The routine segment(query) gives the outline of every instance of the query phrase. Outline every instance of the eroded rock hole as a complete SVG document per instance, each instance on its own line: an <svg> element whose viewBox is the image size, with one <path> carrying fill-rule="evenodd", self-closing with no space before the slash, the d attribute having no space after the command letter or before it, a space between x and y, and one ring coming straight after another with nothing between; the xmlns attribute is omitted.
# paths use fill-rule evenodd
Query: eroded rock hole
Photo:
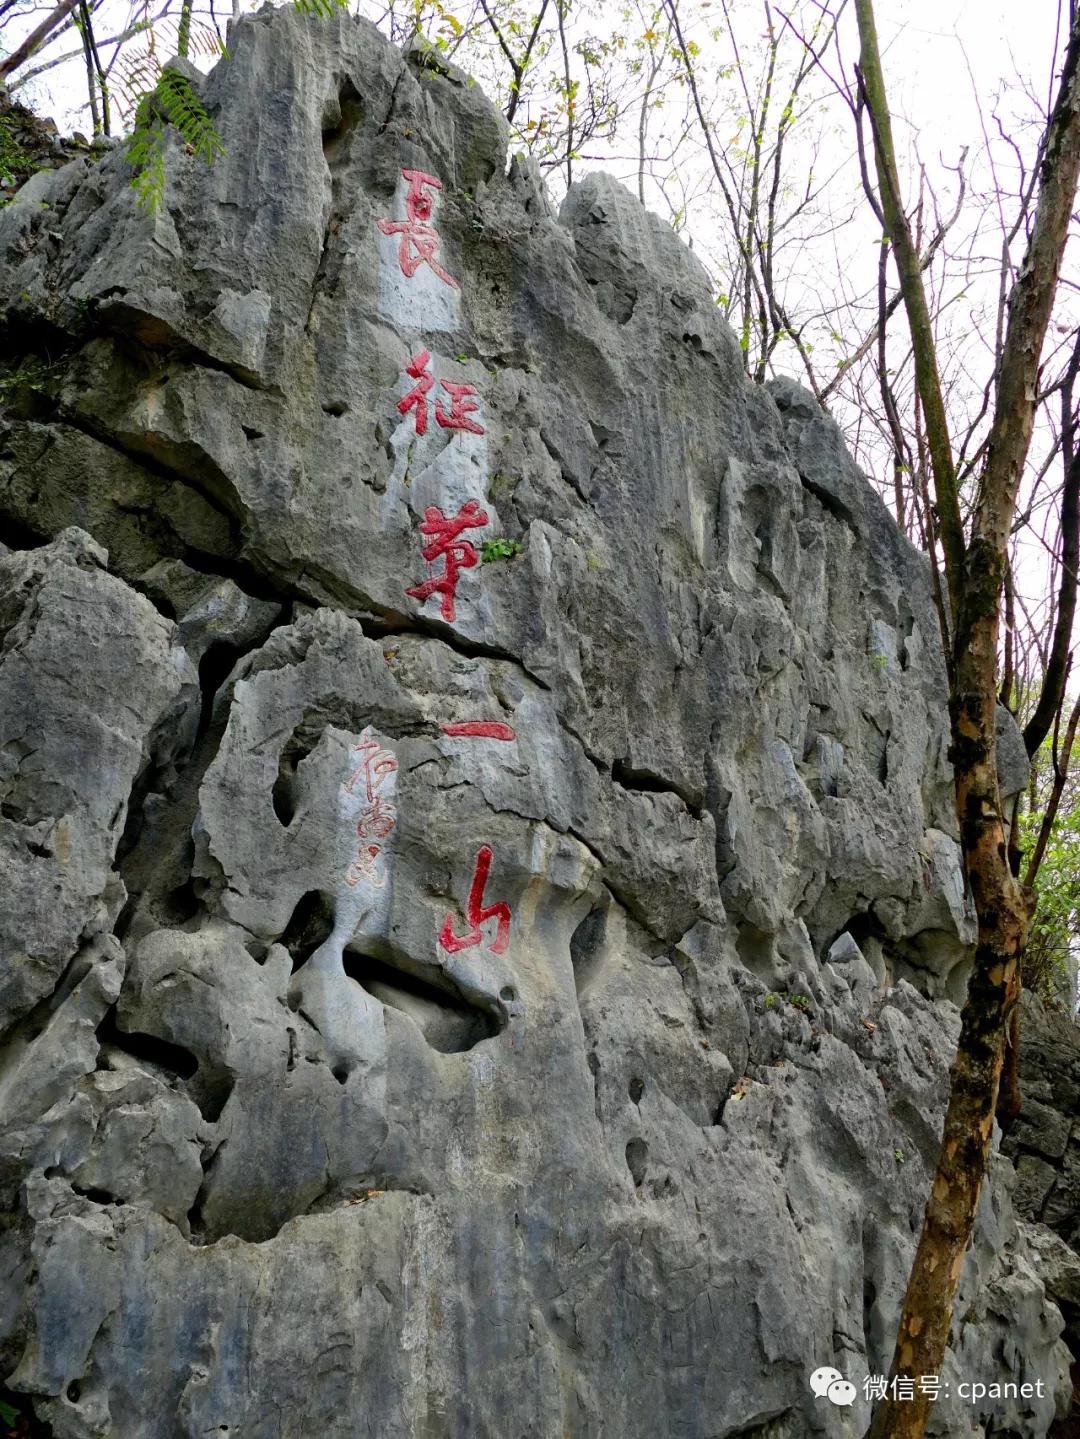
<svg viewBox="0 0 1080 1439"><path fill-rule="evenodd" d="M594 1102L594 1110L597 1120L602 1122L602 1109L600 1089L601 1063L595 1050L590 1050L587 1055L586 1063L593 1080Z"/></svg>
<svg viewBox="0 0 1080 1439"><path fill-rule="evenodd" d="M643 1080L636 1076L630 1079L628 1087L628 1094L630 1099L633 1104L638 1105L643 1097L645 1086Z"/></svg>
<svg viewBox="0 0 1080 1439"><path fill-rule="evenodd" d="M15 1412L17 1419L10 1429L6 1427L2 1432L19 1436L19 1439L52 1439L53 1431L52 1426L36 1418L31 1397L10 1389L5 1385L0 1385L0 1402Z"/></svg>
<svg viewBox="0 0 1080 1439"><path fill-rule="evenodd" d="M98 1026L97 1035L100 1046L98 1068L112 1070L121 1069L130 1058L175 1087L181 1084L207 1122L216 1122L232 1093L234 1078L226 1069L212 1065L203 1068L196 1056L183 1046L155 1035L137 1031L127 1031L119 1028L113 1007Z"/></svg>
<svg viewBox="0 0 1080 1439"><path fill-rule="evenodd" d="M570 941L570 954L573 970L576 990L579 996L594 982L604 965L607 910L606 906L596 905L586 916L575 929Z"/></svg>
<svg viewBox="0 0 1080 1439"><path fill-rule="evenodd" d="M297 770L301 762L316 748L325 727L325 722L305 712L304 716L294 728L279 757L278 774L272 789L272 802L275 813L283 826L287 828L295 816L297 800L296 783Z"/></svg>
<svg viewBox="0 0 1080 1439"><path fill-rule="evenodd" d="M199 682L201 694L201 702L198 738L206 734L212 722L214 703L218 691L243 653L242 649L226 641L217 641L208 648L199 663Z"/></svg>
<svg viewBox="0 0 1080 1439"><path fill-rule="evenodd" d="M324 117L322 143L324 155L331 168L340 160L349 134L362 122L363 108L361 97L350 79L344 78L338 89L336 112Z"/></svg>
<svg viewBox="0 0 1080 1439"><path fill-rule="evenodd" d="M433 974L430 979L367 954L347 951L344 957L345 972L369 994L381 1003L406 1015L415 1023L430 1046L441 1053L458 1053L467 1051L483 1040L495 1036L502 1027L497 1016L466 1002L460 995L439 983Z"/></svg>
<svg viewBox="0 0 1080 1439"><path fill-rule="evenodd" d="M645 1141L639 1138L634 1138L627 1144L625 1154L627 1166L631 1174L635 1187L640 1188L644 1180L647 1168L648 1147Z"/></svg>
<svg viewBox="0 0 1080 1439"><path fill-rule="evenodd" d="M198 1069L198 1060L191 1052L179 1045L153 1035L121 1030L116 1022L115 1009L110 1009L99 1025L97 1031L98 1042L107 1053L108 1047L130 1056L152 1069L163 1073L169 1077L187 1081L194 1077Z"/></svg>
<svg viewBox="0 0 1080 1439"><path fill-rule="evenodd" d="M289 951L292 961L292 973L296 972L327 939L332 931L334 922L334 902L331 896L322 891L307 891L297 904L285 930L280 938L280 943Z"/></svg>

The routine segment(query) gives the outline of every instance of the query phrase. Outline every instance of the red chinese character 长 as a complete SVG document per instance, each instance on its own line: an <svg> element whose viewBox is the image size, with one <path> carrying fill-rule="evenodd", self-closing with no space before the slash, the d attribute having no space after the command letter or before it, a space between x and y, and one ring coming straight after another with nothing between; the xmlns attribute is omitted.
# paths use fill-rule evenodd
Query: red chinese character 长
<svg viewBox="0 0 1080 1439"><path fill-rule="evenodd" d="M405 202L407 219L403 221L380 219L377 223L383 234L400 236L398 260L403 274L410 279L425 262L443 282L454 288L459 288L458 283L437 261L440 237L434 226L429 223L434 211L434 198L427 190L442 190L442 184L437 178L420 171L406 170L401 171L408 184Z"/></svg>
<svg viewBox="0 0 1080 1439"><path fill-rule="evenodd" d="M402 169L402 177L409 183L405 199L406 213L411 221L425 223L432 219L434 208L434 196L425 192L428 190L441 191L443 187L442 182L436 177L419 170Z"/></svg>
<svg viewBox="0 0 1080 1439"><path fill-rule="evenodd" d="M439 937L439 945L451 954L479 944L483 937L480 925L494 917L498 922L496 937L489 947L493 953L504 953L508 943L512 912L504 901L485 907L483 903L484 890L493 857L492 849L485 844L478 850L474 875L470 888L466 912L471 929L463 936L454 935L452 914L447 913Z"/></svg>
<svg viewBox="0 0 1080 1439"><path fill-rule="evenodd" d="M437 592L442 595L441 616L448 622L453 622L456 616L455 597L460 570L475 567L479 560L475 548L469 541L458 538L466 528L486 526L489 518L476 499L466 501L454 518L448 518L438 506L428 506L419 531L432 539L422 548L422 557L430 564L441 556L445 561L445 572L405 591L422 602Z"/></svg>
<svg viewBox="0 0 1080 1439"><path fill-rule="evenodd" d="M479 409L472 397L477 393L474 385L443 380L441 386L451 396L451 408L449 414L444 410L441 400L436 401L436 420L441 427L453 430L464 430L481 436L485 433L482 426L468 417Z"/></svg>
<svg viewBox="0 0 1080 1439"><path fill-rule="evenodd" d="M434 384L434 379L426 372L431 357L426 348L412 358L406 368L406 373L418 382L415 387L397 403L397 409L403 416L415 407L415 433L422 437L427 433L428 413L426 396Z"/></svg>

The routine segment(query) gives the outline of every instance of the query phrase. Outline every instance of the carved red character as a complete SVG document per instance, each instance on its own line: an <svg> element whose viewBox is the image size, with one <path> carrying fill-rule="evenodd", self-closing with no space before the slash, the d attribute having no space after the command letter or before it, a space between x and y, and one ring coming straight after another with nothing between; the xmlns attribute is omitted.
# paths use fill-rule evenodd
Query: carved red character
<svg viewBox="0 0 1080 1439"><path fill-rule="evenodd" d="M362 839L372 838L383 840L387 838L396 825L397 812L395 807L377 795L364 809L356 826L358 836Z"/></svg>
<svg viewBox="0 0 1080 1439"><path fill-rule="evenodd" d="M397 760L391 752L382 748L374 738L368 737L351 746L353 751L361 755L361 762L345 782L343 787L351 794L358 779L364 775L366 796L369 803L375 799L377 791L381 788L387 777L397 769Z"/></svg>
<svg viewBox="0 0 1080 1439"><path fill-rule="evenodd" d="M345 781L343 787L349 794L353 793L358 781L363 777L366 802L360 812L356 832L361 843L345 874L346 884L354 888L365 880L376 888L384 887L386 877L379 863L383 850L382 843L364 843L369 839L386 840L395 827L397 814L395 806L378 793L397 768L396 758L389 750L383 749L374 737L366 736L352 746L353 752L360 755L360 762Z"/></svg>
<svg viewBox="0 0 1080 1439"><path fill-rule="evenodd" d="M408 183L405 201L407 219L403 222L382 219L377 222L382 234L399 236L398 261L403 274L410 279L425 262L443 282L454 288L459 288L458 283L439 263L437 257L441 238L434 226L428 223L434 214L434 200L428 190L442 190L442 183L437 178L420 171L403 169L402 174Z"/></svg>
<svg viewBox="0 0 1080 1439"><path fill-rule="evenodd" d="M473 398L477 393L474 385L443 380L441 386L451 396L451 409L448 415L444 409L441 400L436 402L436 420L441 427L453 430L463 430L482 436L485 432L481 425L470 419L469 415L477 411L478 406Z"/></svg>
<svg viewBox="0 0 1080 1439"><path fill-rule="evenodd" d="M439 935L439 945L450 954L474 946L483 940L481 925L492 918L497 919L497 933L489 948L494 953L503 953L507 947L512 916L509 906L503 901L485 907L483 903L484 891L494 853L489 846L485 845L478 851L475 870L469 893L466 914L471 929L461 937L453 932L453 914L447 914Z"/></svg>
<svg viewBox="0 0 1080 1439"><path fill-rule="evenodd" d="M476 499L466 501L455 517L448 518L438 506L427 506L420 528L421 534L432 537L422 550L423 559L430 564L440 557L445 559L445 572L405 591L422 602L437 592L442 595L441 616L448 622L453 622L456 616L455 598L460 570L475 567L479 560L475 548L469 541L459 538L465 529L486 526L489 518Z"/></svg>
<svg viewBox="0 0 1080 1439"><path fill-rule="evenodd" d="M426 191L442 191L443 187L442 182L436 177L420 170L404 169L400 172L409 185L405 199L406 213L410 220L425 223L432 219L434 210L434 197Z"/></svg>
<svg viewBox="0 0 1080 1439"><path fill-rule="evenodd" d="M451 406L448 413L439 399L435 405L435 416L440 427L453 430L463 430L479 435L485 434L483 427L469 417L479 409L474 398L477 392L473 385L442 380L442 387L451 398ZM418 383L397 402L397 409L403 416L415 409L415 434L425 436L428 425L428 395L434 384L434 378L427 372L432 357L426 349L413 356L406 368L406 373Z"/></svg>
<svg viewBox="0 0 1080 1439"><path fill-rule="evenodd" d="M517 738L514 729L507 724L495 721L466 721L462 722L442 723L441 730L450 737L469 737L488 738L503 741L513 741Z"/></svg>
<svg viewBox="0 0 1080 1439"><path fill-rule="evenodd" d="M406 368L406 373L418 382L397 404L397 409L403 416L415 407L415 433L421 437L426 434L428 419L427 395L435 383L433 377L426 372L431 356L426 349L413 356Z"/></svg>

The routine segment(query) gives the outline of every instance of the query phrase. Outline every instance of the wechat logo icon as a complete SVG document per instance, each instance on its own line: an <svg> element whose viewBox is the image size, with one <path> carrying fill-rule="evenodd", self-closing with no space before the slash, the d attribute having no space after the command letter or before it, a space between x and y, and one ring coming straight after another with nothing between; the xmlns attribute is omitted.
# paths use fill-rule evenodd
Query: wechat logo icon
<svg viewBox="0 0 1080 1439"><path fill-rule="evenodd" d="M851 1406L856 1396L856 1389L836 1368L824 1366L815 1370L810 1377L810 1387L816 1398L826 1398L835 1406Z"/></svg>

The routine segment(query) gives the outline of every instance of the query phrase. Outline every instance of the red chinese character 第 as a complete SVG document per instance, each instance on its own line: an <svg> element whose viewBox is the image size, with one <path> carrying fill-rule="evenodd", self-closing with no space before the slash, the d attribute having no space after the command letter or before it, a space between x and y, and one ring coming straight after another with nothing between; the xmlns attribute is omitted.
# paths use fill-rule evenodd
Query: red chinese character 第
<svg viewBox="0 0 1080 1439"><path fill-rule="evenodd" d="M497 934L490 946L491 952L502 954L507 948L512 915L509 906L503 901L485 907L483 903L484 891L494 853L489 846L485 845L478 851L475 870L468 897L466 916L471 928L464 936L457 936L453 930L453 914L447 913L439 937L439 945L450 954L474 946L482 941L483 935L480 926L488 920L497 919Z"/></svg>
<svg viewBox="0 0 1080 1439"><path fill-rule="evenodd" d="M442 190L442 184L437 178L420 171L404 169L402 174L409 184L405 200L407 220L403 221L380 219L377 223L383 234L399 236L398 260L402 273L411 279L425 262L443 282L454 288L459 288L458 283L437 261L440 239L438 231L429 222L434 214L434 198L427 190Z"/></svg>
<svg viewBox="0 0 1080 1439"><path fill-rule="evenodd" d="M442 595L441 614L444 621L453 622L456 616L455 598L460 570L475 567L479 560L475 548L469 541L458 538L466 528L486 526L489 518L476 499L466 501L455 517L448 518L438 506L427 506L420 528L421 534L432 537L422 550L423 559L430 564L440 557L445 559L445 572L405 591L422 602L437 592Z"/></svg>

